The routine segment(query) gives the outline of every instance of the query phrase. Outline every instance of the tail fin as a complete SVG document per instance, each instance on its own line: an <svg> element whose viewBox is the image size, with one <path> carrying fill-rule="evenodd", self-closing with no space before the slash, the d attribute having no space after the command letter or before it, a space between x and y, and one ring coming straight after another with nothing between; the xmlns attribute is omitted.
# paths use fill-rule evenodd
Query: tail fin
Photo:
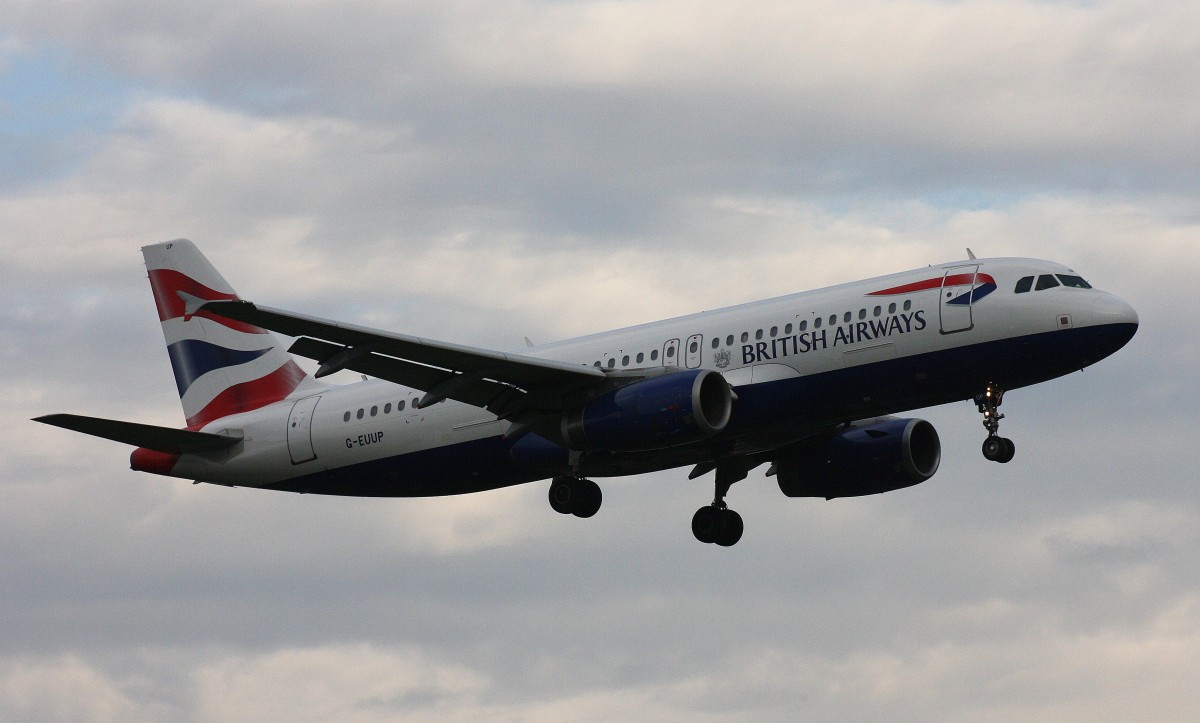
<svg viewBox="0 0 1200 723"><path fill-rule="evenodd" d="M188 427L195 429L227 415L253 410L286 398L299 388L320 385L302 370L273 335L258 327L194 310L204 301L239 299L235 292L191 241L179 240L142 247L143 254Z"/></svg>

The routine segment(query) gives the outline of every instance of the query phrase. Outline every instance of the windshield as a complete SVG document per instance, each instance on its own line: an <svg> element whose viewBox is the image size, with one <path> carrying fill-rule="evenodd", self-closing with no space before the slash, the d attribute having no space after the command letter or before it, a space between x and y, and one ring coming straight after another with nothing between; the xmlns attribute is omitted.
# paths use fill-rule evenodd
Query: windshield
<svg viewBox="0 0 1200 723"><path fill-rule="evenodd" d="M1080 276L1072 275L1058 274L1057 276L1064 286L1074 288L1090 289L1092 286Z"/></svg>

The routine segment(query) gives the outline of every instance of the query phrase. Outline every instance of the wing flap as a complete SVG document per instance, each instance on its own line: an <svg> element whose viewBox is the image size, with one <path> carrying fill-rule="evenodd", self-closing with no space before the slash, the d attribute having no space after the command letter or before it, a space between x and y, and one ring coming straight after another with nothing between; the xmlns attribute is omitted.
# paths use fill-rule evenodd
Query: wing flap
<svg viewBox="0 0 1200 723"><path fill-rule="evenodd" d="M233 446L242 440L240 433L229 436L71 414L53 414L34 418L34 421L114 441L170 454L195 453L215 451Z"/></svg>

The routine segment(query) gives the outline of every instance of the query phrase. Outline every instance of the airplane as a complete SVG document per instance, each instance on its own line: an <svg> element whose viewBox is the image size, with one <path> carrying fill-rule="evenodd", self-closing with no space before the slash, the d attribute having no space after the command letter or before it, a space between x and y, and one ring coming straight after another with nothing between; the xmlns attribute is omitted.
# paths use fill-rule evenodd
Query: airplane
<svg viewBox="0 0 1200 723"><path fill-rule="evenodd" d="M1137 333L1138 315L1129 304L1060 264L1029 258L968 259L507 352L455 344L332 321L244 301L191 241L181 239L142 248L187 425L180 429L70 414L39 416L36 421L132 445L132 470L222 485L327 495L414 497L464 494L549 479L548 502L556 512L588 519L601 507L602 491L591 477L616 477L690 466L690 480L713 472L714 499L694 513L691 532L701 542L731 547L743 536L743 519L724 502L731 486L765 463L786 497L843 498L883 493L925 482L939 469L942 443L927 420L889 416L923 407L973 399L987 433L981 449L987 460L1005 464L1014 458L1016 444L998 434L1004 393L1081 370L1121 349ZM363 381L333 386L321 379L343 369L360 373ZM304 372L293 356L317 361L315 374ZM295 339L287 349L271 331Z"/></svg>

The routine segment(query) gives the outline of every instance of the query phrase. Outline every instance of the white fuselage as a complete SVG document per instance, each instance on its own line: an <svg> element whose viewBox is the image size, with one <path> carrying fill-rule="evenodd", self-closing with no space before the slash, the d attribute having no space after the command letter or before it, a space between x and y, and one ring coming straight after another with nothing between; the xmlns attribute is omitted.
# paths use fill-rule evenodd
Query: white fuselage
<svg viewBox="0 0 1200 723"><path fill-rule="evenodd" d="M592 474L629 473L699 462L721 449L766 450L813 426L967 398L985 382L1002 380L1009 388L1034 383L1083 367L1116 350L1128 337L1110 345L1100 331L1111 330L1116 337L1138 320L1131 306L1103 290L1062 286L1016 293L1015 285L1023 277L1075 273L1061 265L1032 259L989 259L940 265L523 349L519 354L614 370L665 367L714 369L723 375L737 394L730 428L691 450L635 455L626 460L610 457ZM551 476L544 470L509 468L503 436L509 425L482 409L449 400L418 411L416 404L424 392L373 380L325 389L211 422L202 431L243 434L243 443L218 453L182 456L171 475L225 484L293 489L332 492L322 486L324 477L386 475L389 484L414 483L403 495L444 494L500 486ZM375 494L369 486L347 494Z"/></svg>

